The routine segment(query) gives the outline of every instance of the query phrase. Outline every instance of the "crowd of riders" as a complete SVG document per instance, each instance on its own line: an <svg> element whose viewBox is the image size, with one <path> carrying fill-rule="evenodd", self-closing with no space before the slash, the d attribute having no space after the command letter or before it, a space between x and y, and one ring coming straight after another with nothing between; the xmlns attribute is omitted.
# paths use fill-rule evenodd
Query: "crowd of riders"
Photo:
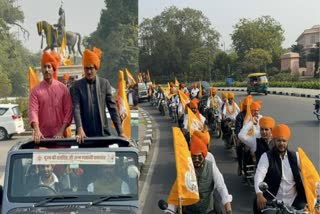
<svg viewBox="0 0 320 214"><path fill-rule="evenodd" d="M219 213L215 207L211 207L206 198L207 194L202 193L214 190L204 184L211 182L218 186L218 190L226 213L232 213L231 205L232 197L228 192L222 175L218 169L213 156L210 152L210 137L219 139L221 137L224 142L225 149L233 151L238 164L237 174L255 190L256 194L253 204L253 213L263 213L268 203L274 199L270 194L262 192L258 185L262 182L266 182L269 187L270 192L287 206L299 210L306 209L306 199L300 171L299 154L288 149L291 132L289 127L285 124L277 123L271 116L261 115L262 101L253 99L251 95L247 96L237 104L233 92L222 91L220 98L215 87L205 88L195 81L189 88L184 84L171 82L165 86L149 84L149 103L156 107L162 115L168 115L172 120L183 132L190 150L198 181L200 200L197 204L183 207L183 213L210 213L210 209L215 213ZM196 131L190 136L190 129L188 121L188 107L204 125L202 129ZM177 207L170 205L164 213L175 213ZM208 164L214 169L209 171L209 175L202 173ZM184 106L182 102L186 97L188 101ZM218 174L220 181L216 179L213 174Z"/></svg>

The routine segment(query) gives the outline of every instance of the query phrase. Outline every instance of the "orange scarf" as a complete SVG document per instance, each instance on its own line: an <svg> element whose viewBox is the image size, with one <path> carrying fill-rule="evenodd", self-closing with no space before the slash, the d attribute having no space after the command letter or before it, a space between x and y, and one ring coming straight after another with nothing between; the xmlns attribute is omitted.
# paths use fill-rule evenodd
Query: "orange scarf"
<svg viewBox="0 0 320 214"><path fill-rule="evenodd" d="M232 104L233 110L231 111L229 107L229 103L227 101L226 105L226 108L229 114L232 115L234 114L236 110L236 106L234 100Z"/></svg>

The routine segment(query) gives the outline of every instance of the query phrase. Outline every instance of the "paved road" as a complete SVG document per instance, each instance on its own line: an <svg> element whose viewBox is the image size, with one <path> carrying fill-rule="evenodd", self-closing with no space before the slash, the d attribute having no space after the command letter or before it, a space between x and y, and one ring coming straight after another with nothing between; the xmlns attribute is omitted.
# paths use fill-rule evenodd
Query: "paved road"
<svg viewBox="0 0 320 214"><path fill-rule="evenodd" d="M292 133L291 142L289 146L292 150L300 146L304 149L318 169L320 171L320 160L319 155L320 151L319 142L319 123L312 114L313 108L313 99L285 96L270 95L266 96L260 95L254 95L254 99L263 101L262 114L271 116L275 118L277 123L286 123L291 127ZM155 166L153 175L148 189L149 193L144 202L142 213L163 213L157 207L157 201L160 199L166 199L172 184L175 178L175 169L171 129L172 124L168 118L160 116L158 111L151 107L145 104L143 108L148 111L159 125L160 137L158 144L159 148L159 154ZM251 208L254 192L249 187L242 184L241 178L236 175L237 164L233 159L231 152L224 150L221 140L213 139L212 144L211 151L215 156L218 167L223 174L230 193L233 195L234 199L232 204L234 213L239 214L252 213ZM245 98L246 94L241 91L235 94L237 100Z"/></svg>

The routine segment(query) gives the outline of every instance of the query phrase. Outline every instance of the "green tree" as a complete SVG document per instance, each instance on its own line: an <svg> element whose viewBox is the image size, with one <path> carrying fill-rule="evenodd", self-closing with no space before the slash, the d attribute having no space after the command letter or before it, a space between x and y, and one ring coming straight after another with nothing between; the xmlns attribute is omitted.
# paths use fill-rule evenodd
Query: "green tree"
<svg viewBox="0 0 320 214"><path fill-rule="evenodd" d="M269 16L263 16L253 20L243 18L234 26L234 30L231 36L233 41L233 45L239 57L239 60L242 61L247 53L252 49L262 49L268 52L272 56L272 60L273 64L280 64L280 57L282 53L282 49L281 45L284 40L284 31L281 25L276 20Z"/></svg>
<svg viewBox="0 0 320 214"><path fill-rule="evenodd" d="M137 74L138 70L138 58L139 54L138 41L138 0L105 0L106 8L102 10L99 24L96 30L90 36L85 38L84 44L87 48L91 48L95 46L99 48L103 51L101 67L99 73L101 76L106 77L112 82L117 82L119 69L128 68L133 74Z"/></svg>
<svg viewBox="0 0 320 214"><path fill-rule="evenodd" d="M22 46L21 42L16 38L14 29L11 27L18 26L26 34L28 33L21 27L19 23L22 23L24 18L23 13L18 6L14 6L14 0L0 0L0 64L2 75L6 76L11 84L12 90L11 89L6 92L6 96L23 96L27 95L27 71L28 67L31 63L32 54L28 50Z"/></svg>
<svg viewBox="0 0 320 214"><path fill-rule="evenodd" d="M140 38L139 36L140 45L139 62L140 70L144 71L149 70L151 74L152 78L156 78L160 82L172 81L176 76L179 81L194 80L195 74L202 78L210 79L213 61L213 56L218 49L219 33L212 27L208 18L204 16L202 12L189 8L179 9L175 7L170 7L165 10L159 15L151 19L144 19L139 28Z"/></svg>
<svg viewBox="0 0 320 214"><path fill-rule="evenodd" d="M266 69L266 65L271 63L272 61L271 55L267 51L257 48L259 49L253 49L248 52L244 57L243 65L244 63L248 68L252 68L253 70L249 71L257 72L258 71L267 71Z"/></svg>
<svg viewBox="0 0 320 214"><path fill-rule="evenodd" d="M10 96L12 90L12 86L10 81L6 73L3 72L1 66L0 67L0 97L5 97Z"/></svg>

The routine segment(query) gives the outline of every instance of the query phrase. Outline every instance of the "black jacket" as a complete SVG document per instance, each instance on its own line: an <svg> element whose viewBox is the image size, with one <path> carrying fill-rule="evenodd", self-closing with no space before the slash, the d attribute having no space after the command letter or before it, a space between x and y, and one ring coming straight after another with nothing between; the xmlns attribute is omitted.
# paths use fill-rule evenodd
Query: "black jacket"
<svg viewBox="0 0 320 214"><path fill-rule="evenodd" d="M99 132L102 134L98 136L110 135L110 131L108 126L108 122L106 116L106 107L107 107L112 120L114 124L118 134L122 133L121 121L117 110L116 105L111 93L111 86L108 80L104 78L96 77L96 78L96 87L97 99L99 110L101 129ZM91 125L92 121L89 120L87 116L88 115L91 103L89 102L88 93L87 81L84 77L74 83L72 90L73 112L76 125L77 128L81 126L83 127L84 131L86 131L86 127L88 127Z"/></svg>

